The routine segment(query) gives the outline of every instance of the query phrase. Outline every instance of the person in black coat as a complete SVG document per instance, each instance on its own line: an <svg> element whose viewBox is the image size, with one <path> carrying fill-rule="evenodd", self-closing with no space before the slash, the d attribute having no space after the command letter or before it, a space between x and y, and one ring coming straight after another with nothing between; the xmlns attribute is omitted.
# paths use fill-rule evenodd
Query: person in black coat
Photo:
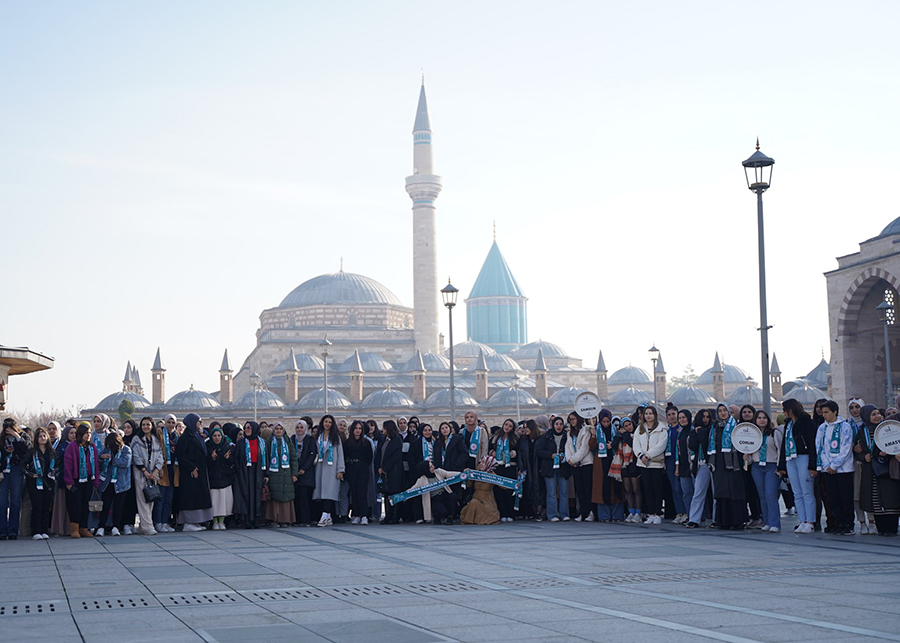
<svg viewBox="0 0 900 643"><path fill-rule="evenodd" d="M497 433L491 438L489 447L490 455L498 461L498 465L495 471L497 475L512 479L516 479L521 468L519 464L518 438L515 423L512 419L506 419ZM501 522L511 522L514 518L515 512L514 505L515 501L513 496L508 489L494 485L493 492L500 515Z"/></svg>
<svg viewBox="0 0 900 643"><path fill-rule="evenodd" d="M234 487L234 512L239 524L249 528L257 529L258 521L264 516L264 509L261 496L265 466L264 457L265 449L264 442L260 437L258 423L247 421L244 426L243 434L236 444L234 454L236 470L236 483Z"/></svg>
<svg viewBox="0 0 900 643"><path fill-rule="evenodd" d="M208 453L207 465L214 519L213 530L225 530L225 518L233 514L233 487L236 475L233 442L224 434L224 427L217 426L209 430L206 445Z"/></svg>
<svg viewBox="0 0 900 643"><path fill-rule="evenodd" d="M403 442L396 424L391 420L386 420L383 426L385 437L380 446L376 458L376 467L384 488L385 517L382 521L383 524L398 524L400 515L399 507L391 505L389 501L389 495L398 493L406 489L403 465Z"/></svg>
<svg viewBox="0 0 900 643"><path fill-rule="evenodd" d="M466 468L468 461L468 454L466 444L463 438L453 430L453 426L448 422L442 422L439 426L439 434L434 442L434 466L449 472L461 472ZM451 494L445 494L439 498L439 502L444 502L450 508L445 520L447 524L452 524L459 513L459 499L462 494L461 484L451 485ZM435 516L435 509L433 504L432 513Z"/></svg>
<svg viewBox="0 0 900 643"><path fill-rule="evenodd" d="M343 442L345 469L345 476L349 485L353 519L350 524L368 524L368 490L370 466L373 460L373 454L371 444L365 437L365 427L361 421L355 420L350 425L348 438Z"/></svg>
<svg viewBox="0 0 900 643"><path fill-rule="evenodd" d="M433 437L433 430L430 424L425 423L418 426L418 435L410 443L408 461L410 466L412 483L408 482L408 489L423 475L430 477L427 473L429 467L427 463L433 463L435 455L435 441ZM422 502L410 502L413 516L417 524L424 522L423 506Z"/></svg>
<svg viewBox="0 0 900 643"><path fill-rule="evenodd" d="M184 417L185 430L179 439L175 449L175 455L178 460L180 472L179 487L180 491L179 514L178 522L184 524L184 531L200 531L206 528L199 524L213 520L212 505L207 466L207 451L204 439L200 436L201 420L199 415L191 413Z"/></svg>
<svg viewBox="0 0 900 643"><path fill-rule="evenodd" d="M315 471L317 456L316 441L310 432L307 422L301 418L295 426L295 434L292 438L298 457L299 467L297 480L294 484L295 488L295 512L299 526L312 526L312 518L311 513L312 497L316 482Z"/></svg>
<svg viewBox="0 0 900 643"><path fill-rule="evenodd" d="M535 443L535 449L540 472L546 483L546 505L548 519L552 522L569 521L568 486L568 479L571 474L571 470L565 458L565 444L568 438L568 434L565 430L564 421L562 417L555 417L551 430L545 432Z"/></svg>
<svg viewBox="0 0 900 643"><path fill-rule="evenodd" d="M783 447L780 452L777 470L782 477L788 476L791 483L791 487L800 524L795 531L802 533L811 533L815 529L814 525L818 520L814 487L817 465L817 454L815 441L818 425L804 410L801 404L795 400L785 400L782 404L787 420Z"/></svg>

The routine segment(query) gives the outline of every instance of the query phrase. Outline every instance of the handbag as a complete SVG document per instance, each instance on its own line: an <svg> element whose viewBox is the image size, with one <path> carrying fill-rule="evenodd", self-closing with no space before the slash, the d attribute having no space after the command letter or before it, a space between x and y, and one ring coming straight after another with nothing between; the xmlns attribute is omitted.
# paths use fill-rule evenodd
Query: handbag
<svg viewBox="0 0 900 643"><path fill-rule="evenodd" d="M103 509L103 501L100 499L99 494L96 488L94 488L91 499L88 503L88 508L89 512L101 512Z"/></svg>
<svg viewBox="0 0 900 643"><path fill-rule="evenodd" d="M143 488L143 495L146 503L150 505L161 498L161 492L157 484L149 484Z"/></svg>
<svg viewBox="0 0 900 643"><path fill-rule="evenodd" d="M268 483L267 483L262 486L261 493L261 501L266 502L270 500L270 493Z"/></svg>

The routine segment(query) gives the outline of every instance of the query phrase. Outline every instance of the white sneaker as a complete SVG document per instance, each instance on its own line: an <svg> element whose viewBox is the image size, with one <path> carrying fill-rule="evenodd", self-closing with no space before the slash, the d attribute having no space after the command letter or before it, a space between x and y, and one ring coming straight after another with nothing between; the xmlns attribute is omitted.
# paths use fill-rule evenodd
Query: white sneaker
<svg viewBox="0 0 900 643"><path fill-rule="evenodd" d="M596 521L596 519L593 512L591 512L585 520L587 522L591 522Z"/></svg>
<svg viewBox="0 0 900 643"><path fill-rule="evenodd" d="M351 520L351 524L354 525L359 525L360 523L360 519L359 517L355 517Z"/></svg>
<svg viewBox="0 0 900 643"><path fill-rule="evenodd" d="M415 521L415 524L424 524L424 519L419 519Z"/></svg>
<svg viewBox="0 0 900 643"><path fill-rule="evenodd" d="M877 535L877 529L874 524L860 524L860 535Z"/></svg>
<svg viewBox="0 0 900 643"><path fill-rule="evenodd" d="M798 531L800 533L805 534L809 534L814 533L814 528L813 524L809 523L803 523Z"/></svg>
<svg viewBox="0 0 900 643"><path fill-rule="evenodd" d="M36 535L32 536L32 540L43 540L43 538L41 534L34 534Z"/></svg>
<svg viewBox="0 0 900 643"><path fill-rule="evenodd" d="M769 532L771 529L772 528L768 525L763 525L763 528L762 526L761 531L765 532Z"/></svg>
<svg viewBox="0 0 900 643"><path fill-rule="evenodd" d="M658 516L654 516L654 524L657 525L661 525L662 523L662 519L661 517L657 515Z"/></svg>
<svg viewBox="0 0 900 643"><path fill-rule="evenodd" d="M50 536L46 533L42 534L41 533L42 539L47 540L49 540Z"/></svg>
<svg viewBox="0 0 900 643"><path fill-rule="evenodd" d="M105 532L104 528L100 527L99 529L98 527L94 533L95 538L96 537L103 537L105 536Z"/></svg>
<svg viewBox="0 0 900 643"><path fill-rule="evenodd" d="M150 536L154 536L158 534L158 532L154 529L150 529L149 531L145 532L142 533L142 535Z"/></svg>
<svg viewBox="0 0 900 643"><path fill-rule="evenodd" d="M576 522L581 522L582 520L581 516L579 515L573 520Z"/></svg>
<svg viewBox="0 0 900 643"><path fill-rule="evenodd" d="M558 522L561 520L557 517L550 518L549 522Z"/></svg>
<svg viewBox="0 0 900 643"><path fill-rule="evenodd" d="M562 520L563 521L565 522L570 521L570 517L566 516L567 517L563 517Z"/></svg>
<svg viewBox="0 0 900 643"><path fill-rule="evenodd" d="M160 533L166 533L167 530L165 525L162 523L156 523L154 527L157 532Z"/></svg>
<svg viewBox="0 0 900 643"><path fill-rule="evenodd" d="M190 524L184 524L183 531L186 532L197 532L205 530L206 528L198 524Z"/></svg>
<svg viewBox="0 0 900 643"><path fill-rule="evenodd" d="M135 534L134 533L134 528L130 525L125 525L124 528L124 535L126 536Z"/></svg>
<svg viewBox="0 0 900 643"><path fill-rule="evenodd" d="M118 529L119 528L113 527L111 532L111 536L115 537L117 536L121 536L121 534Z"/></svg>
<svg viewBox="0 0 900 643"><path fill-rule="evenodd" d="M364 526L369 524L368 521L367 517L361 517L360 520L359 524Z"/></svg>
<svg viewBox="0 0 900 643"><path fill-rule="evenodd" d="M781 531L779 527L770 527L769 530L770 533L778 533Z"/></svg>
<svg viewBox="0 0 900 643"><path fill-rule="evenodd" d="M333 520L330 518L322 518L318 523L319 528L320 527L324 527L333 525Z"/></svg>

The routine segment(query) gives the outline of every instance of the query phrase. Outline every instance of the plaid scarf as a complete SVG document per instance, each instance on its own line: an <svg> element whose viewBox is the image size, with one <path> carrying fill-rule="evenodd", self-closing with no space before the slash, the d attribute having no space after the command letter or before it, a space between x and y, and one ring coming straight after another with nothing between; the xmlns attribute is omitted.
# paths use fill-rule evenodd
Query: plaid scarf
<svg viewBox="0 0 900 643"><path fill-rule="evenodd" d="M608 476L620 482L622 481L622 470L628 466L633 461L633 448L623 438L620 442L611 462L608 474Z"/></svg>

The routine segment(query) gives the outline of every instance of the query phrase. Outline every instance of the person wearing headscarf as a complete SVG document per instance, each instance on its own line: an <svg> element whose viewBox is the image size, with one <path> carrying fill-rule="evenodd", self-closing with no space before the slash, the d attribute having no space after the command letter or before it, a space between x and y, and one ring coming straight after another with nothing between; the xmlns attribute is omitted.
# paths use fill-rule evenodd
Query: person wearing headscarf
<svg viewBox="0 0 900 643"><path fill-rule="evenodd" d="M744 484L743 455L732 447L732 432L737 423L731 413L729 407L724 404L718 404L716 411L716 418L710 434L707 457L712 474L714 498L717 500L715 521L720 529L743 530L746 516L746 500Z"/></svg>
<svg viewBox="0 0 900 643"><path fill-rule="evenodd" d="M241 428L237 423L228 422L223 425L222 428L224 435L229 439L232 444L236 443L240 437L241 433Z"/></svg>
<svg viewBox="0 0 900 643"><path fill-rule="evenodd" d="M65 486L62 482L63 474L64 454L69 444L75 441L76 425L67 423L61 430L60 439L55 448L57 454L55 464L56 468L55 475L57 482L52 513L50 533L59 536L70 536L70 528L66 503L66 491Z"/></svg>
<svg viewBox="0 0 900 643"><path fill-rule="evenodd" d="M70 521L70 537L75 538L90 538L94 535L87 529L89 513L88 506L93 493L100 486L99 469L99 454L91 440L91 426L85 422L79 425L76 432L76 440L67 447L64 457L64 473L63 478L67 491L67 502Z"/></svg>
<svg viewBox="0 0 900 643"><path fill-rule="evenodd" d="M183 420L185 428L176 445L176 454L180 470L178 522L184 525L183 529L188 532L201 531L205 529L201 524L213 520L212 503L207 468L207 451L205 443L200 433L201 419L199 415L190 412Z"/></svg>
<svg viewBox="0 0 900 643"><path fill-rule="evenodd" d="M614 454L612 450L612 443L617 431L612 422L613 418L612 413L607 409L601 409L596 426L589 427L590 435L588 446L593 458L592 485L592 502L595 506L597 520L601 522L618 522L624 520L622 485L621 480L616 480L608 475Z"/></svg>
<svg viewBox="0 0 900 643"><path fill-rule="evenodd" d="M266 450L265 443L260 436L258 423L249 421L244 424L243 434L236 443L234 453L236 472L236 482L234 488L234 511L237 521L244 527L254 529L258 527L258 522L263 518L262 491L266 457Z"/></svg>
<svg viewBox="0 0 900 643"><path fill-rule="evenodd" d="M49 539L49 535L53 501L56 484L56 466L55 461L57 455L52 446L51 439L47 430L39 426L34 432L33 447L25 454L24 465L25 487L31 502L32 511L31 516L31 531L33 540Z"/></svg>
<svg viewBox="0 0 900 643"><path fill-rule="evenodd" d="M273 426L273 431L266 445L267 460L264 482L269 487L269 498L266 504L265 513L266 519L271 521L279 527L286 527L297 521L294 506L295 495L294 486L298 476L298 460L293 441L286 436L284 427L281 422L276 422Z"/></svg>
<svg viewBox="0 0 900 643"><path fill-rule="evenodd" d="M295 434L291 439L297 454L298 464L297 479L295 483L295 515L297 523L301 526L312 526L311 519L311 511L312 497L315 486L316 476L315 470L317 457L316 440L312 435L307 420L301 419L295 424Z"/></svg>
<svg viewBox="0 0 900 643"><path fill-rule="evenodd" d="M863 425L857 433L854 451L857 467L861 472L859 503L863 510L874 517L875 533L884 536L896 536L898 532L898 519L900 519L900 463L895 456L891 456L882 451L874 441L875 429L884 419L880 410L873 405L862 405L860 415Z"/></svg>
<svg viewBox="0 0 900 643"><path fill-rule="evenodd" d="M207 454L207 468L210 486L210 493L213 511L213 530L225 530L225 518L233 514L233 486L235 478L235 469L234 446L230 438L226 436L223 427L216 426L210 428L206 442Z"/></svg>
<svg viewBox="0 0 900 643"><path fill-rule="evenodd" d="M92 436L92 440L99 454L105 447L105 440L110 431L112 423L111 419L107 414L101 413L94 416L92 422L93 427Z"/></svg>
<svg viewBox="0 0 900 643"><path fill-rule="evenodd" d="M871 522L866 512L860 508L860 497L862 466L856 466L854 472L854 490L853 494L855 515L858 522L860 535L877 535L877 529L874 523L874 516ZM854 438L854 457L861 452L861 443L857 440L859 431L866 425L861 416L861 410L865 403L862 398L854 397L848 401L848 415L847 420L853 430Z"/></svg>

